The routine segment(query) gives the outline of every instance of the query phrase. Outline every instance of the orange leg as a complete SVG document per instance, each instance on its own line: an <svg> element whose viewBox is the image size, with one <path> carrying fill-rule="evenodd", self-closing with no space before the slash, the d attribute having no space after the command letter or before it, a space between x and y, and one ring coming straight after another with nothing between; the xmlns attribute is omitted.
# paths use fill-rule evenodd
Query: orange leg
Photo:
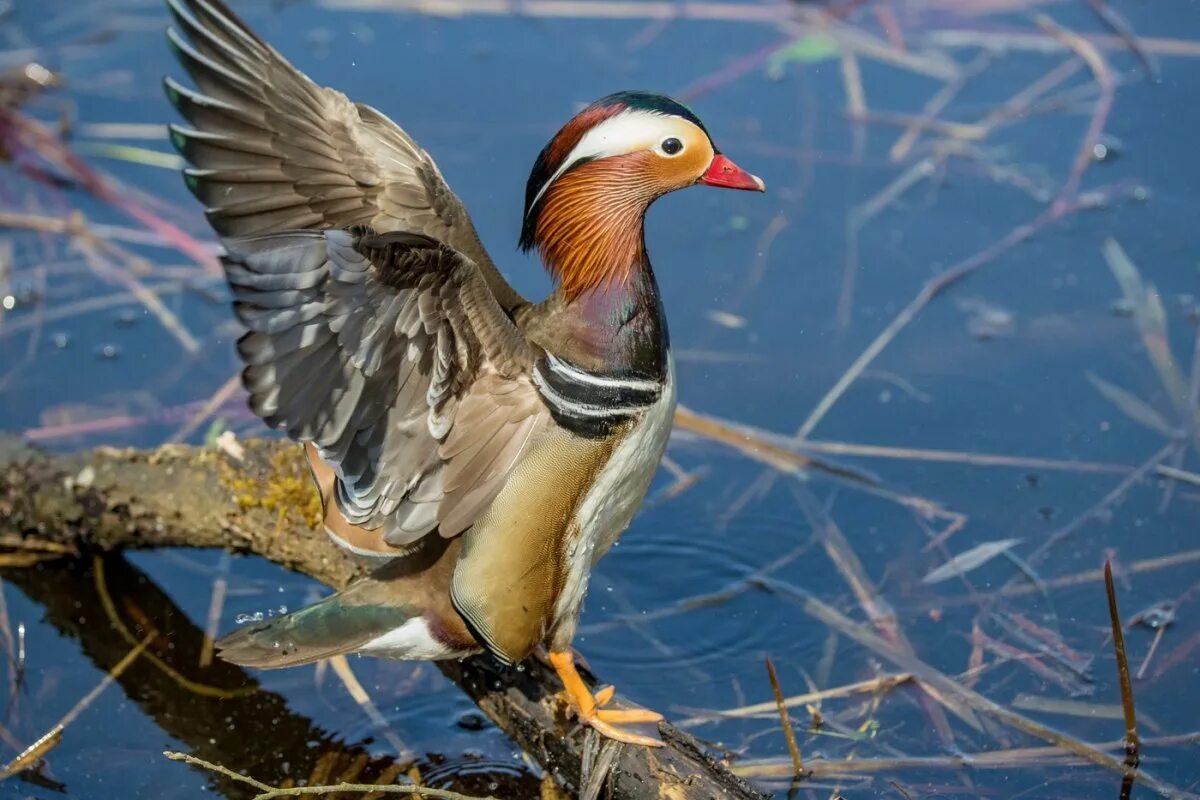
<svg viewBox="0 0 1200 800"><path fill-rule="evenodd" d="M655 747L664 745L660 740L622 730L618 724L658 722L663 719L662 715L652 711L641 709L602 709L614 696L614 687L608 687L593 695L584 682L576 669L571 651L550 651L549 659L563 683L568 702L581 722L593 728L606 737L620 742Z"/></svg>

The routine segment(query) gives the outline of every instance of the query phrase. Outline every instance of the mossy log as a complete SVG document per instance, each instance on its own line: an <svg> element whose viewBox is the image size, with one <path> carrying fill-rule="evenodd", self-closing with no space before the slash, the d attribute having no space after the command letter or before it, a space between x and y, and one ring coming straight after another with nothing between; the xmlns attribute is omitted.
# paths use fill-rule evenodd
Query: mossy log
<svg viewBox="0 0 1200 800"><path fill-rule="evenodd" d="M219 450L170 445L152 451L101 449L74 455L48 455L13 441L0 441L0 535L19 535L28 543L65 545L82 554L141 548L184 547L221 548L237 553L254 554L340 589L362 572L362 567L330 542L315 524L319 505L297 446L277 440L241 441L241 460ZM568 790L579 793L587 733L569 717L556 696L560 686L552 670L533 659L520 670L503 668L487 656L438 664L441 671L475 701L479 708ZM764 797L709 756L690 736L662 722L659 732L668 746L654 750L620 745L607 776L606 797L687 800ZM16 578L17 585L48 606L54 591L40 592L36 580ZM205 740L171 731L186 742ZM232 768L253 769L251 764L226 764Z"/></svg>

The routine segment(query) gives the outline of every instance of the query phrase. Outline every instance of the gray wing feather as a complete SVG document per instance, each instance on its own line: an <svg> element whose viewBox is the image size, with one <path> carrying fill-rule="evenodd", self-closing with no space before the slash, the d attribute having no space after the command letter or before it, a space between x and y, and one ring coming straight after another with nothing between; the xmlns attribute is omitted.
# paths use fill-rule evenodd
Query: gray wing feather
<svg viewBox="0 0 1200 800"><path fill-rule="evenodd" d="M432 159L401 129L374 108L354 103L337 91L317 85L251 31L221 0L167 0L176 26L167 32L170 44L197 87L193 91L168 78L165 83L168 96L193 128L171 127L171 138L177 149L194 167L184 172L190 189L206 206L211 225L223 237L243 237L285 230L343 228L366 224L378 231L415 231L443 243L470 259L500 306L508 312L526 303L497 272L460 201L446 184Z"/></svg>
<svg viewBox="0 0 1200 800"><path fill-rule="evenodd" d="M296 440L315 443L322 459L335 468L337 506L349 522L379 531L385 542L394 546L408 545L435 529L450 537L470 526L502 486L505 478L548 417L526 372L534 357L532 349L490 293L476 266L463 255L423 235L356 229L281 233L230 241L224 261L238 316L249 330L239 343L252 410Z"/></svg>

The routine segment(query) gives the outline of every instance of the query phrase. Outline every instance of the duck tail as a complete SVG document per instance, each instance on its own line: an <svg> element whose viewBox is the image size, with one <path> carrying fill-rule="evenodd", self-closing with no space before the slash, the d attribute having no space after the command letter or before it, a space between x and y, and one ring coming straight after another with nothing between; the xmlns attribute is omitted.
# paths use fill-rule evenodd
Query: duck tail
<svg viewBox="0 0 1200 800"><path fill-rule="evenodd" d="M250 624L219 640L215 645L222 659L242 666L271 669L307 664L337 655L358 651L389 632L398 629L414 617L413 609L404 606L354 603L355 586L295 612L261 622Z"/></svg>

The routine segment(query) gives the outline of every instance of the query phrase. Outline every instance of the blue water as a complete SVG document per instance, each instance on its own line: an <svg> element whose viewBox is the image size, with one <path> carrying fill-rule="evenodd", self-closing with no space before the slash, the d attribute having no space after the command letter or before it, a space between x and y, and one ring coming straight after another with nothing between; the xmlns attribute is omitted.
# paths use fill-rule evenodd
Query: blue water
<svg viewBox="0 0 1200 800"><path fill-rule="evenodd" d="M767 195L692 190L667 197L653 208L646 228L677 352L681 402L696 411L789 436L856 357L933 275L990 246L1046 210L1041 200L959 156L873 217L858 234L856 284L845 325L837 318L849 247L846 219L930 150L927 136L906 163L887 158L902 128L847 120L842 64L834 58L755 64L689 100L725 153L768 182ZM1162 78L1148 81L1135 57L1117 44L1102 51L1121 83L1103 138L1109 154L1084 174L1083 191L1121 183L1125 194L1045 228L931 302L849 389L812 433L814 440L1139 466L1167 442L1100 396L1088 373L1120 386L1178 425L1100 249L1115 236L1162 298L1173 357L1187 377L1195 345L1200 257L1196 245L1198 47L1188 56L1156 55ZM675 497L665 470L652 491L657 498L596 573L577 646L603 679L673 719L771 698L762 659L772 657L787 694L857 682L897 668L827 629L783 594L753 587L718 605L638 622L640 616L735 583L778 557L795 556L772 576L809 592L857 621L866 620L850 588L813 536L795 492L809 491L836 522L923 660L954 677L968 669L973 621L1004 645L1029 649L968 601L963 583L921 584L945 556L923 550L930 534L904 506L825 478L776 476L766 494L752 491L766 468L716 444L678 436L668 455L701 481ZM623 87L679 92L796 31L762 22L481 16L438 17L306 3L238 3L256 29L311 76L389 113L432 153L506 275L528 297L548 290L539 266L515 249L527 169L548 135L585 102ZM0 313L0 429L63 451L103 445L154 446L170 436L238 369L224 288L171 249L128 245L155 266L143 277L203 346L191 357L132 299L39 323L38 316L124 290L98 280L64 239L6 231L0 237L1 292L18 306ZM26 111L50 122L69 104L77 150L202 241L212 238L175 171L106 157L96 147L118 143L168 152L165 139L105 138L97 123L161 124L174 118L158 87L162 74L180 75L161 39L166 16L154 2L17 1L0 21L0 68L37 59L67 80ZM968 516L949 553L1012 537L1022 558L1118 486L1124 474L832 455L888 486ZM422 756L422 769L461 791L535 797L536 775L499 731L473 724L473 706L429 666L362 660L351 663L396 737ZM70 728L44 769L72 797L194 797L214 785L206 774L161 760L161 749L199 750L203 733L169 722L152 698L111 686ZM985 606L1057 629L1070 647L1093 659L1089 681L1066 685L990 651L975 689L1003 705L1024 694L1114 706L1119 702L1101 583L1090 580ZM1114 553L1118 566L1195 549L1199 489L1182 482L1161 511L1165 482L1153 475L1032 565L1043 580L1095 569ZM1198 715L1194 561L1117 580L1125 618L1157 602L1178 599L1177 615L1135 690L1146 736L1192 732ZM9 623L27 628L26 679L2 723L21 744L35 740L102 677L89 651L35 599L6 585ZM254 774L277 779L325 748L347 747L385 756L392 745L331 673L304 668L259 676L263 687L321 733L303 754L255 741ZM1117 775L1086 767L960 772L905 770L840 783L845 798L899 796L891 780L915 797L1090 797L1117 792ZM875 731L865 742L807 732L808 712L792 710L806 758L945 755L911 687L885 696L875 711L856 700L825 700L822 715L846 729ZM1094 95L1082 95L972 143L997 166L1053 196L1066 176L1088 123ZM977 15L956 14L953 3L861 3L848 20L882 39L875 6L891 7L916 52L937 29L1036 30L1028 12L1042 11L1073 31L1110 34L1088 3L1030 2L1008 14L977 3ZM1065 54L998 49L940 117L970 124L1060 63ZM318 587L256 559L232 559L221 629L233 628L236 615L303 606ZM186 552L129 557L194 625L203 629L220 554ZM80 191L56 191L0 165L1 210L57 216L76 209L96 223L138 225ZM866 57L859 61L868 109L915 116L942 83ZM1200 37L1200 3L1107 2L1143 37ZM775 720L703 725L693 731L749 760L787 755ZM1147 747L1153 774L1186 789L1200 781L1195 744ZM1090 742L1119 739L1120 721L1024 711ZM975 731L954 719L957 748L966 753L1039 743L1007 730ZM1021 573L1000 557L969 574L976 591L996 589ZM262 433L235 397L217 416L241 436ZM1127 634L1135 670L1148 651L1154 631L1135 626ZM60 426L120 416L128 424L89 434ZM0 796L52 797L53 791L9 780ZM983 308L999 326L986 340L970 327ZM965 67L981 50L969 46L941 51ZM1086 66L1052 95L1090 82ZM812 784L810 796L830 796L831 779ZM61 587L93 580L86 568ZM1186 446L1182 469L1200 466Z"/></svg>

